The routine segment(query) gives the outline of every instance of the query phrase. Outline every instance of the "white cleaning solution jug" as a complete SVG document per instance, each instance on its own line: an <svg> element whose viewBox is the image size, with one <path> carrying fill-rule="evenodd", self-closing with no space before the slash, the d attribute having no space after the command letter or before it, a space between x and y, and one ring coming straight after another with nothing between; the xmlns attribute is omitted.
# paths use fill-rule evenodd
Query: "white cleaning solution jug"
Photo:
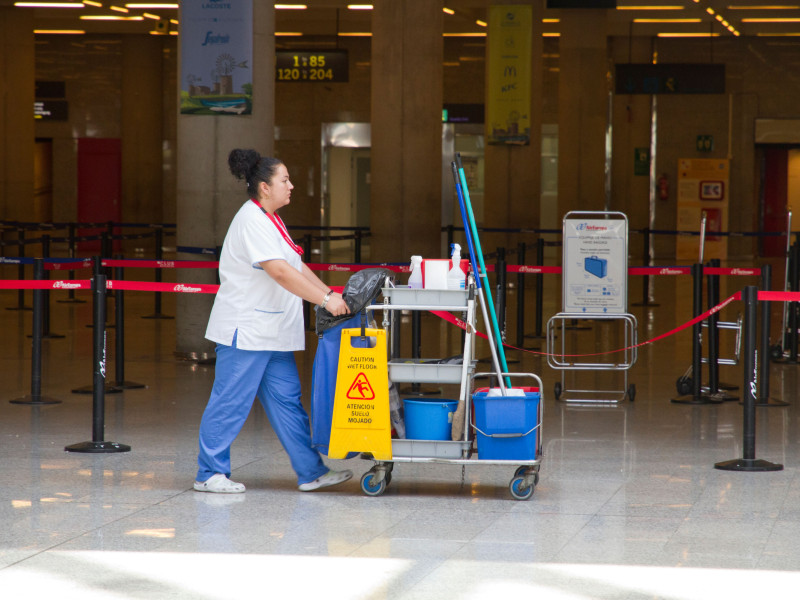
<svg viewBox="0 0 800 600"><path fill-rule="evenodd" d="M411 256L411 271L408 282L408 288L423 289L422 266L422 256L416 255Z"/></svg>
<svg viewBox="0 0 800 600"><path fill-rule="evenodd" d="M453 290L465 289L465 274L461 267L461 247L457 242L452 245L452 252L451 256L452 260L452 266L448 274L447 281L447 288Z"/></svg>

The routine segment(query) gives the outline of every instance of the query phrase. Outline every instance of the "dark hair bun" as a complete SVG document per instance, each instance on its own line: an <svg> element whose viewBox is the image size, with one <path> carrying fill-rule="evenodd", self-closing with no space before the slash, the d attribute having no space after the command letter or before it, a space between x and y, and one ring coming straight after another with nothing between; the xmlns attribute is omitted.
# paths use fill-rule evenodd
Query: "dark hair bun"
<svg viewBox="0 0 800 600"><path fill-rule="evenodd" d="M231 173L239 179L248 179L248 175L256 166L261 158L260 154L256 150L250 149L234 149L229 153L228 162Z"/></svg>

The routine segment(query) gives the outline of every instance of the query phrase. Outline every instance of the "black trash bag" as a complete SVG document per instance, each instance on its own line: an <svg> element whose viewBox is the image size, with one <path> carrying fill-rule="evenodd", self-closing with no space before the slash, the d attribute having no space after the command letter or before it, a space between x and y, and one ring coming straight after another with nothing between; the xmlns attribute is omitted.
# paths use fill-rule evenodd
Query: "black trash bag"
<svg viewBox="0 0 800 600"><path fill-rule="evenodd" d="M335 316L325 309L320 307L316 307L316 333L320 335L340 322L350 318L370 305L380 293L381 289L385 284L386 278L392 276L392 272L382 268L369 268L357 272L352 275L344 287L342 296L350 310L350 314Z"/></svg>

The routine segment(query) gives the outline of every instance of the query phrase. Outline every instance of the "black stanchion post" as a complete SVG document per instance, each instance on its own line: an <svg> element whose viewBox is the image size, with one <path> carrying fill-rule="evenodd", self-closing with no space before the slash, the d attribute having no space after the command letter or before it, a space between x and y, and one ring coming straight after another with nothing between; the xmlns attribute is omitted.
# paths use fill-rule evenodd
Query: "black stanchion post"
<svg viewBox="0 0 800 600"><path fill-rule="evenodd" d="M141 317L148 319L172 319L172 316L162 314L161 310L162 304L161 292L156 291L154 295L154 314ZM157 226L155 230L155 248L156 260L159 261L163 260L163 226ZM156 268L155 273L155 282L159 284L162 280L162 272L161 268Z"/></svg>
<svg viewBox="0 0 800 600"><path fill-rule="evenodd" d="M718 350L719 338L717 324L718 326L718 313L714 312L708 316L707 321L708 337L708 354L709 392L713 395L717 395L719 388L719 375L718 362L719 354ZM715 299L716 295L715 291L718 280L715 275L709 274L707 277L707 304L709 309L716 305Z"/></svg>
<svg viewBox="0 0 800 600"><path fill-rule="evenodd" d="M125 380L124 364L124 292L121 288L115 291L115 320L116 326L115 349L115 373L116 379L111 385L116 388L125 389L138 389L146 387L144 384ZM124 281L124 269L120 266L116 266L113 271L115 281ZM120 254L115 257L118 261L123 258Z"/></svg>
<svg viewBox="0 0 800 600"><path fill-rule="evenodd" d="M356 228L354 235L354 263L361 263L362 257L362 232L361 228Z"/></svg>
<svg viewBox="0 0 800 600"><path fill-rule="evenodd" d="M708 360L709 384L708 389L711 396L724 401L735 401L739 398L720 390L736 389L735 385L721 383L719 376L720 337L719 332L719 312L714 312L707 318L708 338ZM720 303L720 275L710 273L707 277L707 308L711 309ZM719 268L721 263L720 259L710 259L709 266Z"/></svg>
<svg viewBox="0 0 800 600"><path fill-rule="evenodd" d="M773 407L777 406L784 407L791 403L782 400L770 398L770 374L771 352L770 344L771 318L771 302L764 301L760 303L761 327L759 364L761 375L758 388L758 397L756 403L756 407ZM771 288L772 283L772 268L770 264L764 264L761 268L761 289L768 292Z"/></svg>
<svg viewBox="0 0 800 600"><path fill-rule="evenodd" d="M126 452L131 450L130 446L104 440L104 397L106 386L105 378L106 368L106 332L105 328L106 296L107 279L104 274L94 275L92 284L93 298L93 321L94 325L93 340L93 411L92 440L68 446L64 450L71 452L94 453Z"/></svg>
<svg viewBox="0 0 800 600"><path fill-rule="evenodd" d="M496 277L496 286L497 290L496 299L498 324L501 329L501 334L504 341L506 338L506 290L507 284L506 279L507 275L506 270L505 247L497 247Z"/></svg>
<svg viewBox="0 0 800 600"><path fill-rule="evenodd" d="M18 248L17 253L20 258L20 261L18 265L18 280L25 280L25 270L24 266L25 250L25 231L23 227L17 227L17 240ZM23 289L18 289L18 302L16 307L7 307L7 310L31 310L31 307L25 306L25 295Z"/></svg>
<svg viewBox="0 0 800 600"><path fill-rule="evenodd" d="M671 399L671 402L681 404L719 404L723 400L702 393L702 323L698 322L692 325L692 333L693 343L692 347L691 384L691 395L686 394L687 390L683 390L686 375L678 378L678 385L679 397ZM703 313L703 305L702 301L703 291L703 265L699 263L692 266L693 286L693 313L695 318Z"/></svg>
<svg viewBox="0 0 800 600"><path fill-rule="evenodd" d="M798 302L790 302L789 327L789 336L790 358L792 362L797 362L798 356ZM800 244L794 243L794 260L792 264L790 279L790 287L793 292L800 291Z"/></svg>
<svg viewBox="0 0 800 600"><path fill-rule="evenodd" d="M412 332L411 351L413 360L416 361L421 358L421 311L414 310L411 315L412 321ZM421 383L413 382L410 387L400 389L399 394L421 396L441 393L441 390L437 388L422 388ZM395 331L399 331L399 327L396 327ZM390 311L395 314L398 311ZM399 339L398 341L398 351L399 349Z"/></svg>
<svg viewBox="0 0 800 600"><path fill-rule="evenodd" d="M305 262L309 262L311 254L311 245L312 241L311 234L305 234L302 239L302 246L304 251L301 259ZM302 308L304 323L306 330L314 329L311 322L311 308L308 302L302 302Z"/></svg>
<svg viewBox="0 0 800 600"><path fill-rule="evenodd" d="M74 259L76 255L76 227L75 223L68 223L68 256L70 259ZM85 301L75 297L75 290L69 289L67 299L60 299L56 302L63 303L85 303ZM75 271L71 268L68 272L68 280L75 280Z"/></svg>
<svg viewBox="0 0 800 600"><path fill-rule="evenodd" d="M517 322L516 339L518 347L524 347L524 317L525 285L524 274L520 271L517 276ZM519 242L517 248L517 263L521 266L525 264L525 257L526 251L524 242Z"/></svg>
<svg viewBox="0 0 800 600"><path fill-rule="evenodd" d="M64 335L56 334L50 331L50 290L43 290L43 328L42 337L48 339L55 339L64 338ZM50 256L50 235L42 235L42 255L46 258ZM45 280L49 279L46 269L42 269L42 279Z"/></svg>
<svg viewBox="0 0 800 600"><path fill-rule="evenodd" d="M634 306L642 306L646 307L653 306L658 306L658 304L650 302L650 296L649 292L650 288L650 274L645 274L642 278L642 298L641 302L633 303ZM649 227L644 228L643 253L643 258L642 263L644 267L650 266L650 257L651 235Z"/></svg>
<svg viewBox="0 0 800 600"><path fill-rule="evenodd" d="M221 257L222 247L223 246L219 245L215 247L215 261L219 264L220 259ZM221 284L220 283L219 272L219 267L215 271L215 280L217 285Z"/></svg>
<svg viewBox="0 0 800 600"><path fill-rule="evenodd" d="M760 472L783 470L783 465L755 458L755 445L756 441L755 426L755 408L758 379L756 339L757 341L757 315L758 291L756 286L748 286L741 292L745 307L744 321L743 384L742 388L744 405L743 416L743 457L714 464L715 468L723 470Z"/></svg>
<svg viewBox="0 0 800 600"><path fill-rule="evenodd" d="M31 376L31 397L23 397L9 401L14 404L37 405L58 404L60 400L42 397L41 390L42 356L42 317L44 300L42 295L45 290L35 289L33 293L33 320L32 343ZM44 261L41 257L34 260L34 279L39 280L44 279Z"/></svg>
<svg viewBox="0 0 800 600"><path fill-rule="evenodd" d="M446 227L447 241L447 249L451 249L454 242L454 225L449 223Z"/></svg>
<svg viewBox="0 0 800 600"><path fill-rule="evenodd" d="M105 286L107 279L103 271L102 262L102 258L98 256L93 256L93 282L98 281L98 278L103 277L104 283L102 298L104 304L102 314L104 320L101 326L103 333L109 326L105 321L107 310L107 295ZM93 381L93 384L73 389L71 393L84 394L91 394L95 393ZM120 388L116 387L105 381L104 376L105 393L118 393L122 391ZM86 327L97 329L97 323L96 318L93 318L93 322ZM93 302L98 302L100 298L93 296ZM103 346L103 354L105 357L105 346Z"/></svg>
<svg viewBox="0 0 800 600"><path fill-rule="evenodd" d="M543 334L542 328L543 324L543 273L537 273L536 278L536 296L535 319L535 337L542 338ZM543 266L544 260L544 240L540 237L537 241L537 255L536 262L537 266Z"/></svg>

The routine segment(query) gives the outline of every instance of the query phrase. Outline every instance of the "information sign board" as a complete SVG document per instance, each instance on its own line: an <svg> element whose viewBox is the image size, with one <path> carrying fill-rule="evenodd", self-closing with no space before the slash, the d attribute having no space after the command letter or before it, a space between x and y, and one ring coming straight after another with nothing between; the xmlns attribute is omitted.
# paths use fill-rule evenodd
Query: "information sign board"
<svg viewBox="0 0 800 600"><path fill-rule="evenodd" d="M586 313L621 314L627 312L627 219L623 213L572 212L566 214L563 223L563 313ZM613 218L602 218L605 214Z"/></svg>

